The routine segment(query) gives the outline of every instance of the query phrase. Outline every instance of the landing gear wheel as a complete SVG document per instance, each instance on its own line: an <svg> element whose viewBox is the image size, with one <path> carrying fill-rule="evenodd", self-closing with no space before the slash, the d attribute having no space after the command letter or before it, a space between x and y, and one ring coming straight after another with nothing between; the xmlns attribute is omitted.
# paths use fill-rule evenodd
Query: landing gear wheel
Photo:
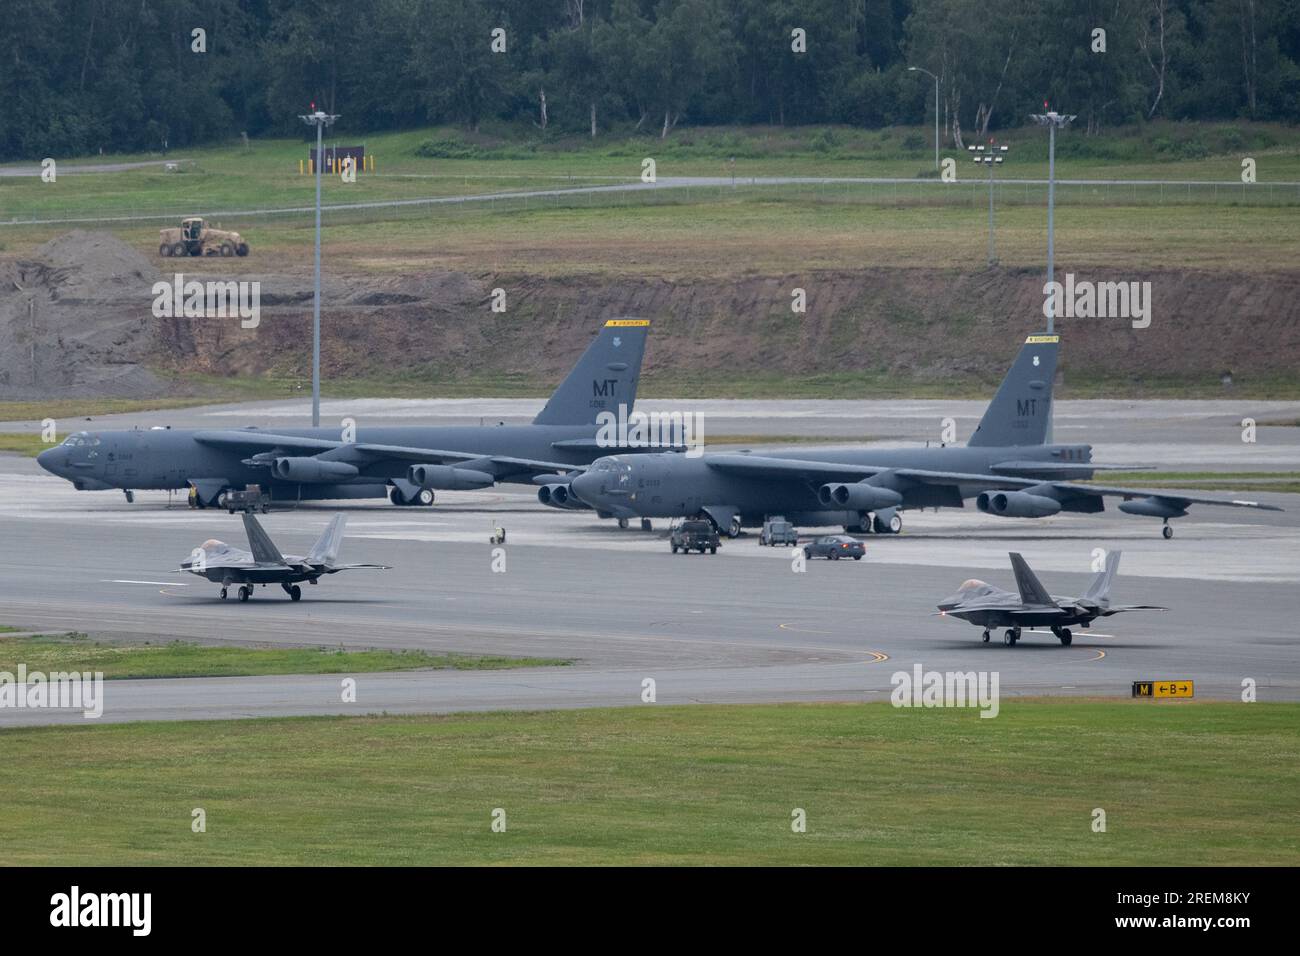
<svg viewBox="0 0 1300 956"><path fill-rule="evenodd" d="M902 525L902 520L900 515L896 514L890 518L888 525L890 533L895 534L901 533Z"/></svg>
<svg viewBox="0 0 1300 956"><path fill-rule="evenodd" d="M738 515L732 517L727 530L727 536L731 538L736 538L741 534L742 528L740 517Z"/></svg>
<svg viewBox="0 0 1300 956"><path fill-rule="evenodd" d="M246 602L250 599L252 592L252 588L248 586L241 586L238 593L240 602Z"/></svg>
<svg viewBox="0 0 1300 956"><path fill-rule="evenodd" d="M134 494L133 490L127 489L124 493L125 498L128 503L134 503Z"/></svg>
<svg viewBox="0 0 1300 956"><path fill-rule="evenodd" d="M430 506L434 503L435 495L433 491L429 489L421 489L418 493L415 502L422 506Z"/></svg>
<svg viewBox="0 0 1300 956"><path fill-rule="evenodd" d="M629 519L625 518L618 518L618 528L626 530L629 526Z"/></svg>
<svg viewBox="0 0 1300 956"><path fill-rule="evenodd" d="M643 532L649 532L653 530L651 521L647 518L641 518L640 527Z"/></svg>
<svg viewBox="0 0 1300 956"><path fill-rule="evenodd" d="M1162 529L1162 536L1166 539L1172 539L1174 532L1172 526L1166 523Z"/></svg>
<svg viewBox="0 0 1300 956"><path fill-rule="evenodd" d="M1058 636L1060 641L1063 646L1070 646L1072 642L1072 632L1068 629L1062 629Z"/></svg>
<svg viewBox="0 0 1300 956"><path fill-rule="evenodd" d="M302 594L301 589L296 583L289 588L289 595L292 601L300 601Z"/></svg>
<svg viewBox="0 0 1300 956"><path fill-rule="evenodd" d="M224 586L220 592L220 596L221 600L226 600L228 596L228 591Z"/></svg>
<svg viewBox="0 0 1300 956"><path fill-rule="evenodd" d="M389 498L391 503L396 506L402 506L407 504L406 500L397 487L391 487L389 494Z"/></svg>
<svg viewBox="0 0 1300 956"><path fill-rule="evenodd" d="M1018 629L1007 629L1004 635L1004 643L1008 646L1014 646L1019 639L1019 634Z"/></svg>
<svg viewBox="0 0 1300 956"><path fill-rule="evenodd" d="M990 636L990 631L986 629L983 631L982 638L982 643L989 643L991 635Z"/></svg>

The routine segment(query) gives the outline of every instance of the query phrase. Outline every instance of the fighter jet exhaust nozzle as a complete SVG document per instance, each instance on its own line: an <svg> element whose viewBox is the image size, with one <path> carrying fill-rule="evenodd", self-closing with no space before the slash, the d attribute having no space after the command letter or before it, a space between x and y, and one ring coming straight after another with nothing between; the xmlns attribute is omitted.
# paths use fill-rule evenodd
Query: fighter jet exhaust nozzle
<svg viewBox="0 0 1300 956"><path fill-rule="evenodd" d="M1008 517L1033 518L1051 516L1061 511L1061 503L1055 499L1020 491L984 492L977 497L976 504L980 511L989 514Z"/></svg>
<svg viewBox="0 0 1300 956"><path fill-rule="evenodd" d="M591 507L580 500L573 494L568 486L563 484L551 484L542 486L538 491L538 499L540 503L552 507L565 510L581 510L587 509Z"/></svg>
<svg viewBox="0 0 1300 956"><path fill-rule="evenodd" d="M490 487L495 484L495 478L492 474L478 470L457 468L453 466L433 464L421 464L412 466L408 470L408 481L422 489L453 490L472 490Z"/></svg>
<svg viewBox="0 0 1300 956"><path fill-rule="evenodd" d="M272 468L275 477L284 480L308 483L320 483L344 481L356 477L360 470L356 466L343 462L331 461L310 457L283 457L275 459Z"/></svg>
<svg viewBox="0 0 1300 956"><path fill-rule="evenodd" d="M819 490L819 499L824 507L832 507L839 506L847 510L864 511L875 511L898 506L904 501L902 495L891 489L863 483L847 484L824 484Z"/></svg>

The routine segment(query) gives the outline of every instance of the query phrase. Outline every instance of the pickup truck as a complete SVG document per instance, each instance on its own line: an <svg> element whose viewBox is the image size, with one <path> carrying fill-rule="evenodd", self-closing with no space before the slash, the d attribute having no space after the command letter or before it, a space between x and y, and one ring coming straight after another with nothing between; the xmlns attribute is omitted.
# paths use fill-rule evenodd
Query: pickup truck
<svg viewBox="0 0 1300 956"><path fill-rule="evenodd" d="M711 522L701 519L692 519L684 521L670 529L670 541L672 553L675 554L679 552L688 553L692 550L698 550L701 554L706 551L715 555L720 544L720 537Z"/></svg>

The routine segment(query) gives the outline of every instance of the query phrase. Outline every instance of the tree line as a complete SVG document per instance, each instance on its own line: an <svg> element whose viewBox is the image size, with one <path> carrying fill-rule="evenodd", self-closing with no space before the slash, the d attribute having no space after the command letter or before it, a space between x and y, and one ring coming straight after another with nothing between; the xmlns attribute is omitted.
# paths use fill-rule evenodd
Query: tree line
<svg viewBox="0 0 1300 956"><path fill-rule="evenodd" d="M453 123L475 131L485 122L506 121L541 136L670 135L679 125L844 123L865 128L932 122L937 76L940 122L948 144L1025 122L1025 112L1044 101L1075 114L1087 133L1147 119L1300 121L1300 0L580 0L5 0L0 34L0 158L160 150L236 136L285 135L304 128L295 117L312 103L345 116L349 133Z"/></svg>

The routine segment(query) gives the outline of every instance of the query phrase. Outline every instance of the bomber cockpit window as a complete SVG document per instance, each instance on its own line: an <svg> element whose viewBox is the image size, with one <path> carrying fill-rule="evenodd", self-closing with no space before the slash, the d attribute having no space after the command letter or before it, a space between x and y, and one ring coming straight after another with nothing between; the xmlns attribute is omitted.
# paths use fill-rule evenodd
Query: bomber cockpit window
<svg viewBox="0 0 1300 956"><path fill-rule="evenodd" d="M62 444L67 447L91 446L100 444L100 439L85 432L79 432L68 436Z"/></svg>

